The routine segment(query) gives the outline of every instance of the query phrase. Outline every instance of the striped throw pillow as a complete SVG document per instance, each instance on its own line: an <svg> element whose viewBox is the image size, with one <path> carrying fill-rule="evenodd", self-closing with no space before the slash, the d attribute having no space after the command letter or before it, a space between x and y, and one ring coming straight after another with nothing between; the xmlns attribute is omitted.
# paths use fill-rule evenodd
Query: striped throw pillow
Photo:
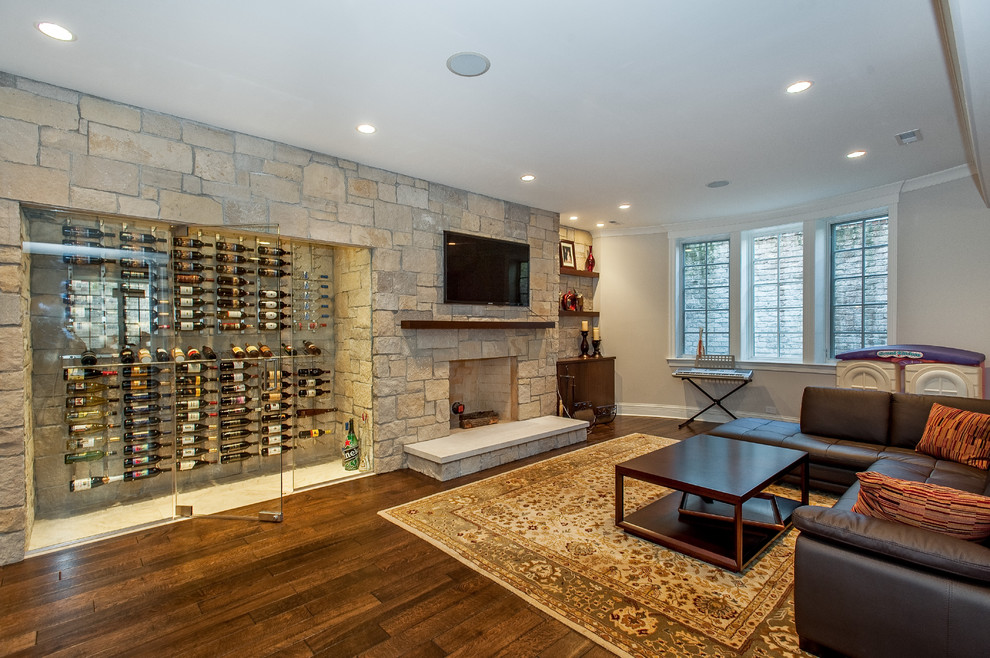
<svg viewBox="0 0 990 658"><path fill-rule="evenodd" d="M933 403L921 440L916 447L916 451L936 458L950 460L985 470L990 468L990 415L957 409Z"/></svg>
<svg viewBox="0 0 990 658"><path fill-rule="evenodd" d="M981 540L990 536L990 497L969 493L938 485L894 478L875 472L856 473L860 483L860 490L853 511L871 517L898 522L965 540Z"/></svg>

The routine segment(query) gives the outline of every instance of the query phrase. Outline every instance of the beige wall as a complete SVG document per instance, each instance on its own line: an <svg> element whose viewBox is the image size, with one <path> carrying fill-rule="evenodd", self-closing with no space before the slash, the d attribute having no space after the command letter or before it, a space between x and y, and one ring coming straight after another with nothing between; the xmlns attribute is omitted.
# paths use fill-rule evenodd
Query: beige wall
<svg viewBox="0 0 990 658"><path fill-rule="evenodd" d="M990 253L990 211L984 205L970 177L901 193L897 208L897 259L896 342L943 345L990 354ZM635 235L607 235L596 238L595 248L602 275L598 291L604 353L616 356L616 396L622 412L685 418L709 403L688 384L670 376L675 367L667 365L668 347L674 322L670 316L668 242L666 232ZM738 415L797 418L804 386L834 386L834 373L758 368L753 382L725 403ZM729 418L716 410L703 417L720 422Z"/></svg>

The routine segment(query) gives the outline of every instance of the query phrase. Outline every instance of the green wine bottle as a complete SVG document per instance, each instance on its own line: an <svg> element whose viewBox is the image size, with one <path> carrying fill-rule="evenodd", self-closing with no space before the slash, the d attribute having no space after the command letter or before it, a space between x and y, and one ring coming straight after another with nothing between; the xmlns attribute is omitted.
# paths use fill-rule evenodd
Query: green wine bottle
<svg viewBox="0 0 990 658"><path fill-rule="evenodd" d="M71 464L80 462L95 461L104 458L104 457L116 454L116 452L105 452L102 450L92 450L79 453L72 453L64 455L64 460L65 464Z"/></svg>

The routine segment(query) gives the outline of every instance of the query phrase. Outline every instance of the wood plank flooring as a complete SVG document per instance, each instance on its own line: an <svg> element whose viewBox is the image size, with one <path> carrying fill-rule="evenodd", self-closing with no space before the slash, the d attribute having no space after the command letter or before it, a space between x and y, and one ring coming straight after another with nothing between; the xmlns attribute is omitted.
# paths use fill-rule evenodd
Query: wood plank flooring
<svg viewBox="0 0 990 658"><path fill-rule="evenodd" d="M295 656L607 656L607 651L431 545L379 517L377 511L588 445L584 443L444 483L406 469L294 494L285 499L283 524L195 518L71 548L0 567L0 656L106 656L123 654L165 656L278 655ZM637 432L682 439L715 425L698 421L680 431L677 420L619 416L612 424L597 427L588 440L594 443ZM250 513L269 507L260 505L244 509Z"/></svg>

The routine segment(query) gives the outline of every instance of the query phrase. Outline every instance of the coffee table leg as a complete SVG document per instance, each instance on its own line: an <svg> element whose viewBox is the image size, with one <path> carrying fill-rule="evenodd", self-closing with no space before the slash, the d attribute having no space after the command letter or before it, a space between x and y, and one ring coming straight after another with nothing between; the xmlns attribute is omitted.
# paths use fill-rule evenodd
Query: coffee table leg
<svg viewBox="0 0 990 658"><path fill-rule="evenodd" d="M615 520L616 526L622 522L624 514L624 504L623 500L624 494L624 475L617 473L615 475Z"/></svg>
<svg viewBox="0 0 990 658"><path fill-rule="evenodd" d="M735 552L735 571L741 571L743 564L743 519L742 504L741 502L734 505L734 532L735 538L734 542Z"/></svg>

